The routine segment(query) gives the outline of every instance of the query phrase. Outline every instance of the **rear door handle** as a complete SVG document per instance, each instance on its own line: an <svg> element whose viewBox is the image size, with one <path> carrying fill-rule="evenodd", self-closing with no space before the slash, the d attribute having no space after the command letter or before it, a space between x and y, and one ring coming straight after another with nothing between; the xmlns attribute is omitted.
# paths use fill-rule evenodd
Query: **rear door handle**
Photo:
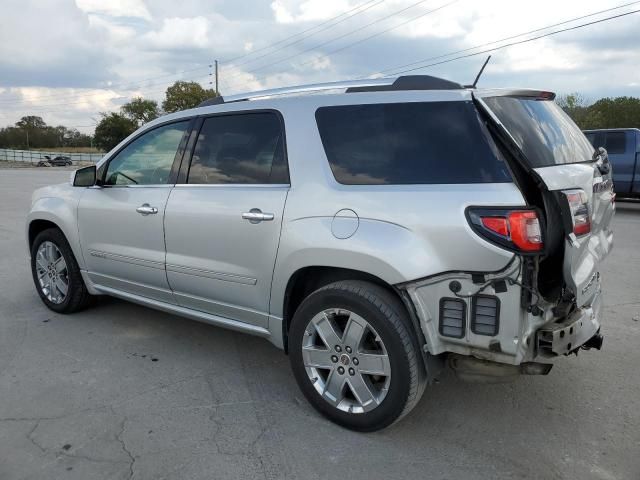
<svg viewBox="0 0 640 480"><path fill-rule="evenodd" d="M157 214L159 210L155 207L150 206L147 202L136 209L137 212L145 216L151 214Z"/></svg>
<svg viewBox="0 0 640 480"><path fill-rule="evenodd" d="M250 223L255 224L259 223L263 221L271 221L275 218L273 213L263 213L260 209L254 208L247 212L242 213L242 218L249 221Z"/></svg>

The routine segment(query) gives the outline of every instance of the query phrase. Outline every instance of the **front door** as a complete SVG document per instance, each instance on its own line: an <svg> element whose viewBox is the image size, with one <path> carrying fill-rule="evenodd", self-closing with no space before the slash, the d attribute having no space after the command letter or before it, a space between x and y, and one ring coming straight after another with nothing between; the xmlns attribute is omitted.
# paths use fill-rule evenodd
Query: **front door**
<svg viewBox="0 0 640 480"><path fill-rule="evenodd" d="M164 211L172 186L169 182L170 171L177 156L180 144L188 129L188 120L161 126L141 134L111 158L105 168L100 169L103 173L98 186L86 189L81 198L78 211L78 222L81 245L89 278L100 288L133 294L161 301L175 303L167 282L165 270L165 248L163 223Z"/></svg>
<svg viewBox="0 0 640 480"><path fill-rule="evenodd" d="M289 180L284 149L284 134L282 122L278 114L270 111L212 116L204 119L195 146L186 183L176 185L172 191L166 208L165 225L167 276L177 302L184 307L263 327L267 327L270 290Z"/></svg>

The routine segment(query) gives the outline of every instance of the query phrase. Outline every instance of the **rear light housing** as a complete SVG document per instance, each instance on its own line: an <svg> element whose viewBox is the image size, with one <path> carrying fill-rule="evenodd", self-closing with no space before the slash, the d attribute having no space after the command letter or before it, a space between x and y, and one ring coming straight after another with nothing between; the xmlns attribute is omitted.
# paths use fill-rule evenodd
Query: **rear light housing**
<svg viewBox="0 0 640 480"><path fill-rule="evenodd" d="M509 250L525 254L540 254L544 249L542 225L540 219L540 215L536 209L508 208L469 207L466 213L469 222L474 231L484 238Z"/></svg>
<svg viewBox="0 0 640 480"><path fill-rule="evenodd" d="M569 215L571 223L571 227L572 231L577 237L591 233L591 221L587 195L582 189L575 189L573 190L566 190L562 192L566 198L569 208Z"/></svg>

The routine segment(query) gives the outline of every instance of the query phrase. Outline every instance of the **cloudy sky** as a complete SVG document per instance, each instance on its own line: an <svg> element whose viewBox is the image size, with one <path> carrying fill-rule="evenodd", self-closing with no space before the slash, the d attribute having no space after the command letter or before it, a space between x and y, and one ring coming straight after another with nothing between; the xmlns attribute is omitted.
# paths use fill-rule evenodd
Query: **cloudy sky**
<svg viewBox="0 0 640 480"><path fill-rule="evenodd" d="M583 0L577 1L539 0L535 3L501 0L183 0L3 0L0 21L0 126L11 124L24 115L41 115L48 124L63 124L91 133L100 112L115 110L136 95L161 100L166 87L177 80L194 80L209 88L211 62L219 58L222 95L258 89L397 73L561 29L640 9L640 1ZM495 51L480 86L527 86L545 88L561 93L578 91L591 101L607 95L640 95L640 12L621 18ZM470 84L487 54L450 61L410 72L441 76ZM504 41L500 40L585 15L589 17ZM596 15L590 14L627 4L627 6Z"/></svg>

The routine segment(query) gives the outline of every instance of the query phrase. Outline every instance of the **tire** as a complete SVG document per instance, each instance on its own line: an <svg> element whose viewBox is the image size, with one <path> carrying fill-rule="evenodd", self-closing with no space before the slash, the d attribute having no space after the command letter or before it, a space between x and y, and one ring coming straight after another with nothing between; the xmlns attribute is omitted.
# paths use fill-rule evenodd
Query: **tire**
<svg viewBox="0 0 640 480"><path fill-rule="evenodd" d="M382 287L365 281L339 281L320 288L305 298L293 316L289 334L289 354L291 366L298 385L311 405L329 420L349 429L365 432L375 431L387 427L408 414L421 398L426 384L426 374L417 339L403 305L397 297ZM362 331L361 340L355 340Z"/></svg>
<svg viewBox="0 0 640 480"><path fill-rule="evenodd" d="M62 232L56 228L51 228L38 233L31 247L31 265L32 275L37 292L46 306L55 312L67 314L79 311L86 307L90 299L90 295L87 290L81 275L79 267L67 240ZM63 263L56 261L55 265L45 256L47 252L53 252L53 257L64 261L65 270L57 271ZM47 275L41 275L46 266ZM66 294L63 289L63 284L67 285ZM38 255L42 246L42 255Z"/></svg>

